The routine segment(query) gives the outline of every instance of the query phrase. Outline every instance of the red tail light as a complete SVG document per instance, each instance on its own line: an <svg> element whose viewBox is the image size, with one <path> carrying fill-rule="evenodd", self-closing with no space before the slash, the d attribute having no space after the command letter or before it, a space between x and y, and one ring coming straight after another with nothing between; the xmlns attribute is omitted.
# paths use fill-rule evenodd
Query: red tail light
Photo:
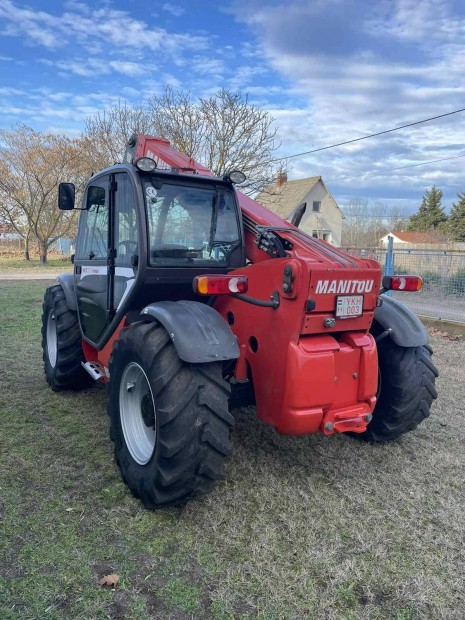
<svg viewBox="0 0 465 620"><path fill-rule="evenodd" d="M395 275L393 276L384 276L382 283L384 290L410 291L420 291L424 282L420 276L400 275Z"/></svg>
<svg viewBox="0 0 465 620"><path fill-rule="evenodd" d="M194 277L193 282L193 286L194 292L204 295L237 294L242 294L247 292L248 288L248 280L246 276L228 275L204 275Z"/></svg>

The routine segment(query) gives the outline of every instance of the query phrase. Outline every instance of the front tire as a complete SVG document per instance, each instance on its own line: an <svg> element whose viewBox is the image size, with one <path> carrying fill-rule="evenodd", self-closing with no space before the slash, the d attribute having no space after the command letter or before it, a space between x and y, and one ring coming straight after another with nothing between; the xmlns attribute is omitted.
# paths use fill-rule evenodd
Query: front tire
<svg viewBox="0 0 465 620"><path fill-rule="evenodd" d="M82 348L82 341L77 314L69 309L61 284L46 288L43 305L42 326L42 342L44 369L47 381L54 391L68 390L80 390L92 384L93 380L80 364L85 360Z"/></svg>
<svg viewBox="0 0 465 620"><path fill-rule="evenodd" d="M386 337L379 343L378 350L380 377L380 389L372 420L364 433L353 435L363 439L377 442L394 440L409 431L413 430L426 418L430 415L430 410L433 400L437 398L437 392L435 388L435 380L438 375L438 371L432 361L432 348L427 345L415 347L402 347L394 343L390 338Z"/></svg>
<svg viewBox="0 0 465 620"><path fill-rule="evenodd" d="M150 509L183 504L196 495L202 495L212 490L216 480L225 478L224 464L231 451L230 433L234 420L228 409L229 385L222 379L222 363L188 364L179 358L168 334L159 323L136 323L123 330L114 345L110 363L110 395L108 409L110 417L110 435L114 443L115 457L123 479L135 497L140 498L145 506Z"/></svg>

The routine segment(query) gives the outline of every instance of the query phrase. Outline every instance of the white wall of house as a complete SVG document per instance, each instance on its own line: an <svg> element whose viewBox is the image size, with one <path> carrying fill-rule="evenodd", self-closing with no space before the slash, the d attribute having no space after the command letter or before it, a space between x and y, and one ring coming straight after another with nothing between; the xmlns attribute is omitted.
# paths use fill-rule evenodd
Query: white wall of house
<svg viewBox="0 0 465 620"><path fill-rule="evenodd" d="M393 243L401 245L401 244L408 245L408 242L406 242L400 239L396 236L391 233L381 238L380 241L383 247L388 247L388 237L391 236L393 237Z"/></svg>
<svg viewBox="0 0 465 620"><path fill-rule="evenodd" d="M312 189L308 193L303 201L307 204L306 211L299 226L300 229L311 235L316 233L327 242L337 247L341 246L342 226L343 216L341 211L332 197L327 191L321 181L318 181ZM313 202L320 202L320 212L313 211Z"/></svg>

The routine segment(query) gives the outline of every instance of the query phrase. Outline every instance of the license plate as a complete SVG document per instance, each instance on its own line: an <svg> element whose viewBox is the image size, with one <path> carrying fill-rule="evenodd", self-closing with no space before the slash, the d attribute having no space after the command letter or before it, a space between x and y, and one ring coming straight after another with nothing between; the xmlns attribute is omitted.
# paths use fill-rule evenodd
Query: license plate
<svg viewBox="0 0 465 620"><path fill-rule="evenodd" d="M337 296L336 313L336 317L341 318L350 318L354 317L361 316L363 312L363 295L353 295L349 296Z"/></svg>

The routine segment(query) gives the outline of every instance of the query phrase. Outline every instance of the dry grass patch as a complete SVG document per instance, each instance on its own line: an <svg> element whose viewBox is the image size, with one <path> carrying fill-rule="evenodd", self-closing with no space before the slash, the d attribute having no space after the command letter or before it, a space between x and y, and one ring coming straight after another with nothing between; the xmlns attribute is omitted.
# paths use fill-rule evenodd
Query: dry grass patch
<svg viewBox="0 0 465 620"><path fill-rule="evenodd" d="M464 442L463 416L465 351L462 343L433 335L440 398L433 407L433 415L415 432L392 444L370 446L343 436L286 438L256 420L253 408L237 411L233 457L228 466L228 479L211 495L179 509L148 512L126 491L113 461L105 411L106 391L100 385L80 393L54 394L46 386L41 365L39 316L44 283L0 283L0 309L3 331L0 343L1 396L0 511L2 518L0 569L0 618L5 619L51 618L144 620L148 618L281 619L461 619L465 608L464 581ZM115 592L99 587L99 578L116 572L121 579Z"/></svg>

